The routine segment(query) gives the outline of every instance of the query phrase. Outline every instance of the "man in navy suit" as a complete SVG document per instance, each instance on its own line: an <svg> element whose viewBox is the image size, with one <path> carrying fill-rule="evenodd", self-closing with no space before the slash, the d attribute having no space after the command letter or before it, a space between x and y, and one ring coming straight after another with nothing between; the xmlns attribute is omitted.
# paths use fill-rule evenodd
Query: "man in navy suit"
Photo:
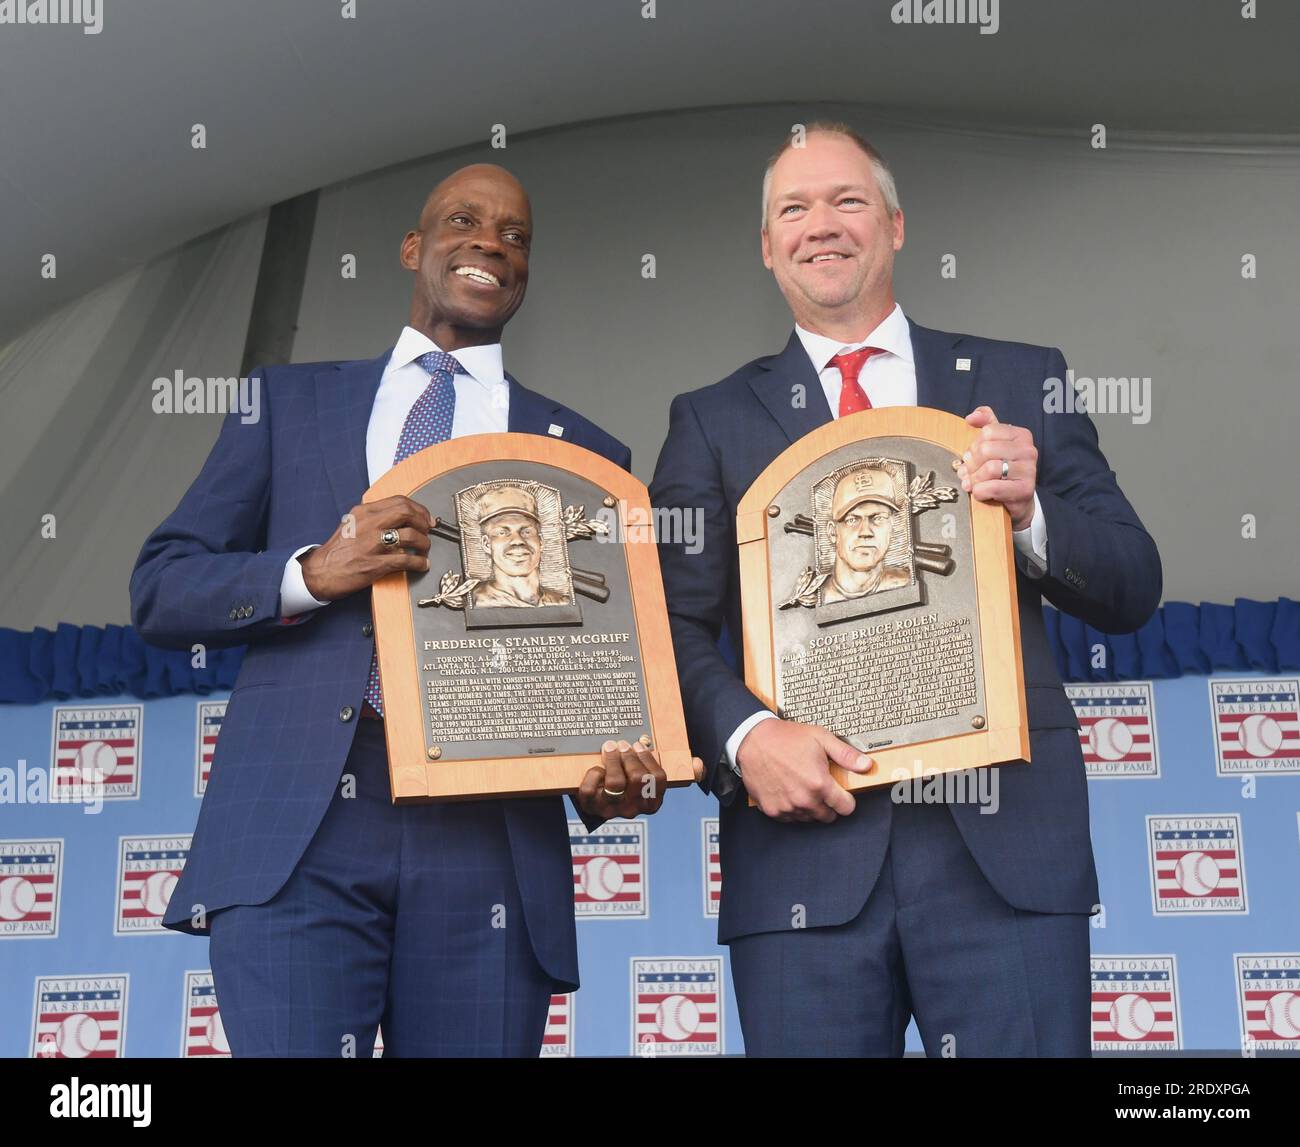
<svg viewBox="0 0 1300 1147"><path fill-rule="evenodd" d="M914 1015L928 1054L967 1056L1089 1055L1089 918L1099 901L1089 833L1086 780L1075 720L1046 639L1041 599L1107 633L1136 629L1160 601L1161 569L1156 547L1114 480L1086 413L1044 413L1044 381L1067 377L1059 350L928 330L907 319L894 299L891 271L905 232L892 177L876 150L843 124L813 124L799 147L788 141L769 163L763 189L762 250L797 324L783 352L757 359L715 385L676 397L651 491L655 506L703 509L703 548L661 543L662 564L690 737L707 770L703 783L722 803L720 940L728 944L746 1048L753 1055L901 1055L908 1018ZM831 780L828 764L868 773L875 764L824 729L787 722L766 711L718 650L721 628L738 645L741 633L735 508L755 478L787 446L832 418L873 406L916 404L964 415L972 440L957 476L973 498L1003 505L1013 528L1032 763L1000 768L997 812L988 816L977 803L894 803L887 785L853 796Z"/></svg>
<svg viewBox="0 0 1300 1147"><path fill-rule="evenodd" d="M268 367L257 372L263 398L261 419L246 425L232 413L197 479L172 515L146 540L131 580L133 622L145 640L172 648L249 646L227 709L190 856L163 919L170 929L210 935L211 965L225 1029L235 1056L369 1056L381 1021L386 1055L538 1055L551 994L578 987L571 853L564 807L559 797L393 807L390 795L368 587L394 570L428 570L430 514L405 496L359 505L363 492L399 459L446 437L510 430L560 437L629 467L629 449L571 410L525 388L502 370L501 333L525 296L532 229L530 203L519 181L500 167L475 164L439 183L401 247L401 265L415 275L409 322L392 350L373 360ZM574 801L589 828L608 818L656 811L665 777L650 751L607 741L600 766L589 771Z"/></svg>

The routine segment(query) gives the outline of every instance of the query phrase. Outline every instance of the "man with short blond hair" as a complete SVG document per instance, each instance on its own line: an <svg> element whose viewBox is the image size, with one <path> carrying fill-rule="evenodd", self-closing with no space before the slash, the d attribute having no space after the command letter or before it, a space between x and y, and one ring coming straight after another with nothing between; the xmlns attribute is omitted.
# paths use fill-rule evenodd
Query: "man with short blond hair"
<svg viewBox="0 0 1300 1147"><path fill-rule="evenodd" d="M1046 414L1042 383L1067 376L1058 349L939 332L908 320L893 296L893 263L905 236L893 178L877 150L843 124L815 123L777 149L764 174L761 252L792 312L796 328L782 351L748 363L721 382L673 399L668 433L650 490L655 506L703 510L703 547L661 544L663 572L690 737L707 770L703 785L722 803L720 940L728 945L747 1052L753 1055L901 1055L908 1019L914 1016L928 1054L965 1056L1088 1055L1090 1047L1088 917L1099 901L1089 836L1086 780L1074 714L1061 684L1042 618L1041 599L1105 632L1128 632L1145 622L1160 601L1161 567L1155 545L1115 482L1086 413ZM1013 530L1032 760L1000 770L1000 807L990 816L974 804L892 804L888 785L851 795L832 779L829 765L869 773L875 764L824 729L781 720L750 692L718 648L722 629L737 646L742 637L735 517L738 500L770 462L793 442L831 420L874 406L921 405L965 416L972 438L957 477L972 498L1004 506Z"/></svg>

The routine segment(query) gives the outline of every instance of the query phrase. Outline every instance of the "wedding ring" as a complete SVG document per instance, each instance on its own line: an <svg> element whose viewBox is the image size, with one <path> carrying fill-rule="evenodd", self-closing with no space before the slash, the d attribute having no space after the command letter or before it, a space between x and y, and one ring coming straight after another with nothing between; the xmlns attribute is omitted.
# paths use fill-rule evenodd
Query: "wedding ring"
<svg viewBox="0 0 1300 1147"><path fill-rule="evenodd" d="M1009 464L1007 460L1002 460L1001 465L1001 471L1000 478L1005 481L1009 476Z"/></svg>
<svg viewBox="0 0 1300 1147"><path fill-rule="evenodd" d="M381 532L381 543L385 546L390 548L396 546L399 541L399 535L396 529L389 528Z"/></svg>

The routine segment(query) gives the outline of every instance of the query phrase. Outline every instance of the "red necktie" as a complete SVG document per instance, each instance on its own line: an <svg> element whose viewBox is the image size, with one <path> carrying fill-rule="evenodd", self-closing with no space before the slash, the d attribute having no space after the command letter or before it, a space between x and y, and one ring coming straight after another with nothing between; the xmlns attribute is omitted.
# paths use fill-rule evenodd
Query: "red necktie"
<svg viewBox="0 0 1300 1147"><path fill-rule="evenodd" d="M829 363L838 368L841 374L842 382L839 403L839 417L865 410L871 409L872 405L858 382L859 374L864 363L874 354L883 353L883 349L869 346L844 354L836 354Z"/></svg>

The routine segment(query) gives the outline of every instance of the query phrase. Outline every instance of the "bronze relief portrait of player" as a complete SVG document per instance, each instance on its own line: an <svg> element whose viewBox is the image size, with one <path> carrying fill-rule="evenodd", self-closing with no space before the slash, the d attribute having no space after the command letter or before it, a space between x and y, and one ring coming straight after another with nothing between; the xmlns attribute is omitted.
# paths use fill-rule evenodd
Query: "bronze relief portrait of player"
<svg viewBox="0 0 1300 1147"><path fill-rule="evenodd" d="M542 585L539 568L542 552L539 518L535 496L521 486L501 486L481 494L477 502L483 549L492 565L491 578L474 588L472 596L474 606L532 607L567 604L569 599L563 594Z"/></svg>
<svg viewBox="0 0 1300 1147"><path fill-rule="evenodd" d="M834 547L835 558L831 576L823 587L823 601L828 603L854 599L881 591L909 586L912 580L909 568L885 563L894 530L894 518L901 508L894 493L892 477L877 467L865 467L846 474L839 479L834 490L827 533Z"/></svg>

